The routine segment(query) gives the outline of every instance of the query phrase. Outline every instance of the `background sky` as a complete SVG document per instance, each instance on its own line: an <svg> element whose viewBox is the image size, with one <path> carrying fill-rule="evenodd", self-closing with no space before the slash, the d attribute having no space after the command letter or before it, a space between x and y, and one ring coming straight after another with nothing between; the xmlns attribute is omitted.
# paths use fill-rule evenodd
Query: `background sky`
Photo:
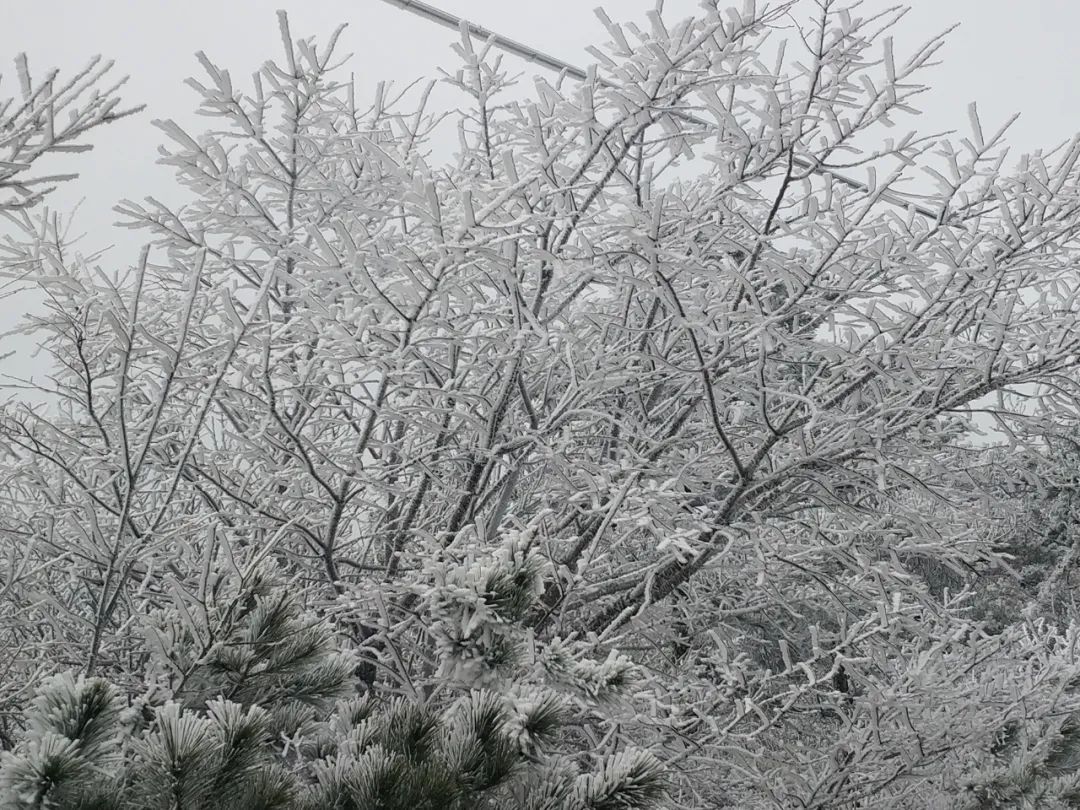
<svg viewBox="0 0 1080 810"><path fill-rule="evenodd" d="M171 172L154 164L161 135L149 122L169 116L197 130L206 125L191 114L196 94L182 80L202 72L193 55L199 49L231 73L238 86L267 58L277 58L282 50L274 10L286 8L294 35L326 37L339 23L349 23L338 52L355 54L350 66L367 98L380 79L404 84L416 78L436 76L438 67L459 64L449 47L457 34L380 0L182 0L0 0L0 92L14 92L12 57L24 50L36 75L54 66L69 74L97 53L116 61L118 72L131 75L124 97L129 104L146 103L146 112L94 133L95 152L74 157L80 179L61 188L49 203L62 212L82 201L75 223L84 253L115 244L104 260L124 267L136 257L138 235L112 228L112 208L121 198L170 197ZM966 106L978 101L984 130L990 132L1015 112L1022 112L1009 139L1018 152L1055 145L1080 130L1080 87L1075 32L1080 30L1080 3L1075 0L913 0L910 12L894 33L898 60L946 27L959 23L941 54L942 64L923 76L934 88L921 97L922 121L904 123L925 133L954 129L967 133ZM577 65L589 63L586 46L607 39L589 0L432 0L434 5ZM612 19L645 22L644 13L655 6L655 0L611 0L603 5ZM18 349L15 356L0 363L0 372L23 374L33 367L23 342L4 342L0 350ZM23 297L0 300L0 331L11 327L34 300ZM697 0L665 0L664 16L670 22L695 12ZM863 0L861 16L894 6L885 0ZM541 72L541 67L520 63L526 72Z"/></svg>

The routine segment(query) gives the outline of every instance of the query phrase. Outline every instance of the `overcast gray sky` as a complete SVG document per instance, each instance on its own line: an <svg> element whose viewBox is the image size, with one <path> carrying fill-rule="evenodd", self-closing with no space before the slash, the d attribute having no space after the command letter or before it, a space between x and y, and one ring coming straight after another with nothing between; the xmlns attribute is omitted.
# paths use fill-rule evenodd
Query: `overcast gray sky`
<svg viewBox="0 0 1080 810"><path fill-rule="evenodd" d="M86 205L78 220L98 244L108 241L101 229L113 220L108 208L123 196L139 198L168 183L168 174L153 166L159 134L148 122L157 117L184 117L194 105L194 95L182 80L200 71L192 55L200 49L231 70L237 82L280 49L274 10L281 7L288 9L294 33L324 35L340 22L348 22L344 48L355 54L353 68L360 81L373 87L381 78L402 81L433 74L438 66L457 64L448 47L455 34L379 0L226 0L38 0L32 3L0 0L0 69L7 73L15 52L26 51L39 70L54 66L71 71L96 53L115 59L120 70L131 75L127 99L148 104L147 113L97 134L94 157L77 163L83 178L52 201L60 209L85 196ZM1080 3L1075 0L914 0L912 11L896 34L898 56L954 22L960 22L935 73L934 90L923 97L925 131L966 127L966 104L978 101L986 130L1016 111L1023 112L1010 141L1024 151L1064 140L1080 127L1080 87L1075 32L1080 29ZM438 0L436 5L579 65L588 62L585 46L607 37L587 0ZM604 5L613 18L640 20L656 0L614 0ZM667 0L664 15L672 19L692 13L697 0ZM867 11L894 5L884 0L864 0Z"/></svg>
<svg viewBox="0 0 1080 810"><path fill-rule="evenodd" d="M200 72L192 54L202 49L218 64L230 69L237 82L281 50L274 10L288 9L294 35L325 35L341 22L348 23L342 50L354 53L352 68L361 83L373 88L378 80L392 79L399 82L435 75L437 66L458 64L448 47L456 34L379 0L90 0L0 0L0 69L5 75L3 89L10 93L11 61L17 52L26 51L36 72L55 66L71 72L96 53L116 60L119 70L132 76L125 96L130 103L147 103L147 112L95 134L95 152L77 157L81 179L61 190L50 202L61 211L85 197L75 230L87 232L84 250L116 242L123 247L110 253L110 260L126 265L133 257L133 235L113 232L111 207L123 197L168 196L170 173L154 164L160 133L149 124L152 118L171 117L188 121L196 97L182 80ZM932 77L933 90L923 97L922 132L967 127L966 105L978 101L985 130L990 130L1016 111L1023 113L1009 138L1019 151L1054 145L1080 129L1080 86L1074 34L1080 27L1079 0L913 0L911 12L895 33L898 57L953 23L959 23ZM439 7L579 65L590 61L584 47L607 38L589 0L435 0ZM603 5L613 19L642 21L656 0L613 0ZM694 12L698 0L666 0L665 18L676 19ZM10 326L22 304L9 298L0 326ZM864 13L895 5L883 0L863 0Z"/></svg>

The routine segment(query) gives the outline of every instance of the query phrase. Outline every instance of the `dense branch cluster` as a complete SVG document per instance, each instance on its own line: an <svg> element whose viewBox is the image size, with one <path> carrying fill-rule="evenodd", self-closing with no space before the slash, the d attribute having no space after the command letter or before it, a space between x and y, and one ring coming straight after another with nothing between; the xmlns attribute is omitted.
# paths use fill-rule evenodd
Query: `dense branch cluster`
<svg viewBox="0 0 1080 810"><path fill-rule="evenodd" d="M189 196L183 207L123 201L118 214L148 245L132 268L99 268L67 251L56 220L11 214L26 236L3 247L3 268L42 288L49 303L27 322L55 367L38 401L12 400L3 411L0 731L8 749L0 777L45 808L56 769L93 774L112 761L110 792L141 808L136 783L192 794L161 807L213 807L226 789L287 807L299 785L322 785L324 807L422 807L437 788L473 806L592 807L882 808L1072 806L1078 795L1076 612L1057 595L1076 575L1071 426L1076 414L1080 139L1007 166L1003 130L984 133L976 111L962 140L882 134L909 114L942 39L900 57L887 34L897 13L869 17L827 0L704 12L679 23L653 12L644 27L603 19L609 38L584 82L539 78L525 91L493 49L463 36L446 82L467 100L461 111L435 111L431 88L380 87L364 104L339 55L340 29L323 44L293 36L282 14L283 54L242 85L200 54L205 76L190 82L214 128L196 135L165 119L161 155ZM1008 452L972 440L975 413L1007 440ZM895 205L896 194L924 188L933 219ZM550 679L571 681L581 716L572 724ZM216 763L186 783L183 745ZM1053 531L1029 516L1052 509Z"/></svg>

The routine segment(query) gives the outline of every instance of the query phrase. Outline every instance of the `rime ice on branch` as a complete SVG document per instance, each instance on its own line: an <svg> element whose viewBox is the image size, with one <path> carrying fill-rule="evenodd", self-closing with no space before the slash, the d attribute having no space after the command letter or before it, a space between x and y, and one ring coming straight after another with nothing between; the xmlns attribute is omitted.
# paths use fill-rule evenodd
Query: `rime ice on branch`
<svg viewBox="0 0 1080 810"><path fill-rule="evenodd" d="M70 78L62 77L55 69L36 81L32 78L26 54L21 54L14 59L20 94L10 97L0 96L0 211L25 209L36 204L58 183L76 178L75 174L34 175L32 169L35 162L50 154L86 152L93 147L83 140L87 133L98 126L114 122L143 110L142 106L122 109L118 93L126 78L110 83L113 64L96 57Z"/></svg>

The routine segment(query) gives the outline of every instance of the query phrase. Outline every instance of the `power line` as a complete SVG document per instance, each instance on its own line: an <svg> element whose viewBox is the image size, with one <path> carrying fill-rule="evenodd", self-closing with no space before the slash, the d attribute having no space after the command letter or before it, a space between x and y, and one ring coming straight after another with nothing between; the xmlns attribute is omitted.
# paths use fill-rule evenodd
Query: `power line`
<svg viewBox="0 0 1080 810"><path fill-rule="evenodd" d="M435 7L417 0L385 0L383 1L458 32L464 22L471 35L486 40L490 39L501 49L556 71L564 71L569 75L580 80L586 80L586 71L510 38L501 35Z"/></svg>
<svg viewBox="0 0 1080 810"><path fill-rule="evenodd" d="M382 0L385 2L454 31L467 30L471 36L491 42L503 50L552 70L565 73L573 78L584 81L588 76L585 70L525 44L499 34L420 0ZM921 215L935 221L940 217L938 213L890 191L884 191L879 195L881 199L903 208L910 208ZM866 184L843 175L829 172L830 176L839 183L852 189L869 194L870 190ZM796 156L793 160L800 168L819 173L821 169L812 161ZM709 126L704 120L685 112L673 113L685 121L704 126Z"/></svg>

